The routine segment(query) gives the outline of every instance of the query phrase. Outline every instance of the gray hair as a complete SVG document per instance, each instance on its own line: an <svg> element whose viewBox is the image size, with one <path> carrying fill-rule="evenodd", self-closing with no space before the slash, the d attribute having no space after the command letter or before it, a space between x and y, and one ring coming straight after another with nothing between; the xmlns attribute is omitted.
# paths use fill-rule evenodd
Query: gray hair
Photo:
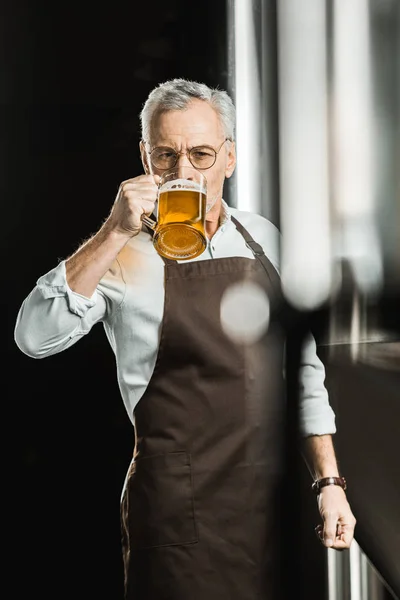
<svg viewBox="0 0 400 600"><path fill-rule="evenodd" d="M236 113L235 107L231 98L226 91L210 87L205 84L180 78L176 78L160 84L151 91L141 111L140 116L142 135L143 140L148 141L150 133L151 124L153 117L162 112L170 110L185 110L192 99L199 99L208 102L212 108L216 111L220 119L226 137L234 141Z"/></svg>

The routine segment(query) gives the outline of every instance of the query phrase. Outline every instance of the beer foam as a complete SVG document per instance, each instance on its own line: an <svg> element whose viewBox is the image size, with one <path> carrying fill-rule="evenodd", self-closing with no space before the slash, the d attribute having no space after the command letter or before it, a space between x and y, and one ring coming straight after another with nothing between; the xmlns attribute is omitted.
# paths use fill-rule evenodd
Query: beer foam
<svg viewBox="0 0 400 600"><path fill-rule="evenodd" d="M182 179L175 179L171 181L168 181L162 185L159 189L159 193L167 192L172 190L187 191L197 191L206 195L206 191L205 187L198 182L192 180Z"/></svg>

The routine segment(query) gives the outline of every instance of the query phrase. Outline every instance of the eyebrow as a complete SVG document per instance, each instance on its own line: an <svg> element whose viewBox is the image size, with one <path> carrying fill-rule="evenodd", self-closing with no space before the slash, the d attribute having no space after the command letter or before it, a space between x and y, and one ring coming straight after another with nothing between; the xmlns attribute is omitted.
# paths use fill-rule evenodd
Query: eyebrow
<svg viewBox="0 0 400 600"><path fill-rule="evenodd" d="M175 152L179 152L175 146L171 144L160 143L151 147L151 151L155 148L161 148L159 147L169 148L175 151ZM210 148L211 149L215 150L214 146L210 144L204 143L199 143L188 147L187 150L190 151L195 148L202 147Z"/></svg>

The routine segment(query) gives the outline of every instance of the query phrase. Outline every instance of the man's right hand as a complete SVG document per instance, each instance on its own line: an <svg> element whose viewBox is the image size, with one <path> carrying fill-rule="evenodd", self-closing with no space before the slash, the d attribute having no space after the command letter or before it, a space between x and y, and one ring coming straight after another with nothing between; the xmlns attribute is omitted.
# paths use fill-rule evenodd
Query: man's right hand
<svg viewBox="0 0 400 600"><path fill-rule="evenodd" d="M155 175L146 174L122 182L120 186L110 214L107 220L107 225L112 231L133 237L141 231L142 227L142 222L141 218L143 214L151 215L154 209L157 196L159 176Z"/></svg>

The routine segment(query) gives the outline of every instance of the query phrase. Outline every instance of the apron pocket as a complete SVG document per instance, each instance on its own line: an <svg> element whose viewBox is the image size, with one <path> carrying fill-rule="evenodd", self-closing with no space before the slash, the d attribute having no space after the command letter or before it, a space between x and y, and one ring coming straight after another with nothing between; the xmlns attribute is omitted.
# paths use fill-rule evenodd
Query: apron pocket
<svg viewBox="0 0 400 600"><path fill-rule="evenodd" d="M183 451L139 458L134 461L127 485L129 513L129 535L132 548L147 548L164 546L190 544L198 541L194 512L194 504L190 455Z"/></svg>

